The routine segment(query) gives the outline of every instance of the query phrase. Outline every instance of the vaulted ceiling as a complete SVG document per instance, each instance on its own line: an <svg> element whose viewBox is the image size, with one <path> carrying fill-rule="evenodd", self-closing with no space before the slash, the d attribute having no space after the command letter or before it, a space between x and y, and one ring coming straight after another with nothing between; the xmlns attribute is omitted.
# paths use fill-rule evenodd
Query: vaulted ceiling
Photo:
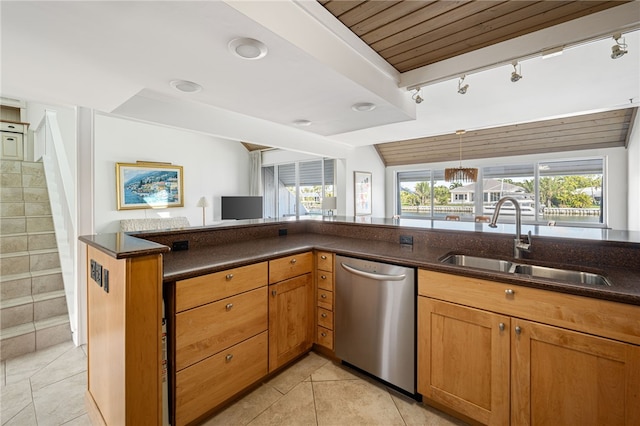
<svg viewBox="0 0 640 426"><path fill-rule="evenodd" d="M420 0L386 1L317 0L331 13L375 51L400 72L406 72L485 47L620 5L633 0L613 1L458 1L444 0L430 1Z"/></svg>
<svg viewBox="0 0 640 426"><path fill-rule="evenodd" d="M458 135L453 134L376 144L375 147L386 166L442 162L461 159L465 160L506 156L605 148L624 147L628 142L638 107L623 109L520 124L473 131Z"/></svg>

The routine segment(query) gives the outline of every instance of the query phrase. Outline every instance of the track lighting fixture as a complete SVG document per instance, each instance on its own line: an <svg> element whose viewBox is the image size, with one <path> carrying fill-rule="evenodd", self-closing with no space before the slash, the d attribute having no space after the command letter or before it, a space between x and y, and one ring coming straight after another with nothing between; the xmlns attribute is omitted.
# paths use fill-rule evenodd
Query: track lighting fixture
<svg viewBox="0 0 640 426"><path fill-rule="evenodd" d="M466 84L463 86L462 85L466 76L467 75L463 75L460 79L458 85L458 93L463 95L466 94L467 91L469 86L470 85Z"/></svg>
<svg viewBox="0 0 640 426"><path fill-rule="evenodd" d="M517 61L516 61L512 63L514 70L511 74L511 82L515 82L514 83L518 81L522 78L522 75L518 72L521 72L521 69L519 69L520 67Z"/></svg>
<svg viewBox="0 0 640 426"><path fill-rule="evenodd" d="M620 58L629 52L626 50L627 46L624 39L620 33L613 34L613 39L615 40L616 44L611 48L612 52L610 56L612 59L616 59ZM619 40L622 39L622 41Z"/></svg>
<svg viewBox="0 0 640 426"><path fill-rule="evenodd" d="M424 99L422 98L420 94L421 92L421 88L417 88L419 89L415 89L415 92L412 97L416 104L420 104Z"/></svg>

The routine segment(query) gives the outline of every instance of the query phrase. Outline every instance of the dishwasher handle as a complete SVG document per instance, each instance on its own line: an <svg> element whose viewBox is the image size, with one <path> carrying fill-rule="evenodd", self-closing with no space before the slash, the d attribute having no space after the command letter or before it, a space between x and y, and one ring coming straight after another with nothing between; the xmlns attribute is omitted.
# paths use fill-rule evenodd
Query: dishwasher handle
<svg viewBox="0 0 640 426"><path fill-rule="evenodd" d="M394 275L381 274L365 271L360 270L348 265L344 263L341 263L342 268L351 273L368 278L375 280L382 281L401 281L406 278L406 274Z"/></svg>

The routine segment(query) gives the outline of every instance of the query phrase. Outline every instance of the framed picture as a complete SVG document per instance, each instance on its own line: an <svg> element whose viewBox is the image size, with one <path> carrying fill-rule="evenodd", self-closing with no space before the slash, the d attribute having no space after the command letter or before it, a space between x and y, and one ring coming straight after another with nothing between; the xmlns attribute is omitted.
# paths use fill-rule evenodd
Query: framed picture
<svg viewBox="0 0 640 426"><path fill-rule="evenodd" d="M366 215L372 215L371 196L371 184L372 174L369 172L364 172L354 171L354 187L355 209L355 216Z"/></svg>
<svg viewBox="0 0 640 426"><path fill-rule="evenodd" d="M135 163L116 163L117 210L157 208L180 207L184 206L183 191L183 167L165 163L143 162Z"/></svg>

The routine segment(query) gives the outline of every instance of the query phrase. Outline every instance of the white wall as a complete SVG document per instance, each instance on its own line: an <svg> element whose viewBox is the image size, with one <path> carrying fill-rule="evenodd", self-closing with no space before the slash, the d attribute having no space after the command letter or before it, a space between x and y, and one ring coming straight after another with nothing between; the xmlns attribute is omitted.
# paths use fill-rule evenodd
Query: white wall
<svg viewBox="0 0 640 426"><path fill-rule="evenodd" d="M631 124L633 127L628 146L628 192L627 196L628 204L628 223L627 230L640 231L640 114L636 114L635 121Z"/></svg>
<svg viewBox="0 0 640 426"><path fill-rule="evenodd" d="M119 220L125 219L186 216L192 226L202 226L202 208L195 206L201 196L206 196L211 206L206 209L206 223L210 224L220 220L220 195L249 195L249 153L240 143L176 129L126 120L106 115L97 114L95 118L95 174L96 178L95 197L95 229L96 233L115 232L119 231ZM116 205L116 179L115 168L117 162L134 163L138 161L170 162L183 167L184 181L184 208L128 210L118 211Z"/></svg>
<svg viewBox="0 0 640 426"><path fill-rule="evenodd" d="M464 167L483 167L510 163L514 164L546 160L573 159L598 156L603 156L607 157L608 180L606 184L609 202L608 204L607 221L609 227L622 230L627 229L627 149L617 148L578 151L559 153L553 153L519 156L514 156L488 159L468 160L463 162ZM391 167L386 169L386 196L388 201L386 213L388 218L394 214L396 191L396 172L401 171L427 169L439 169L458 166L458 161ZM629 162L630 169L632 168Z"/></svg>

